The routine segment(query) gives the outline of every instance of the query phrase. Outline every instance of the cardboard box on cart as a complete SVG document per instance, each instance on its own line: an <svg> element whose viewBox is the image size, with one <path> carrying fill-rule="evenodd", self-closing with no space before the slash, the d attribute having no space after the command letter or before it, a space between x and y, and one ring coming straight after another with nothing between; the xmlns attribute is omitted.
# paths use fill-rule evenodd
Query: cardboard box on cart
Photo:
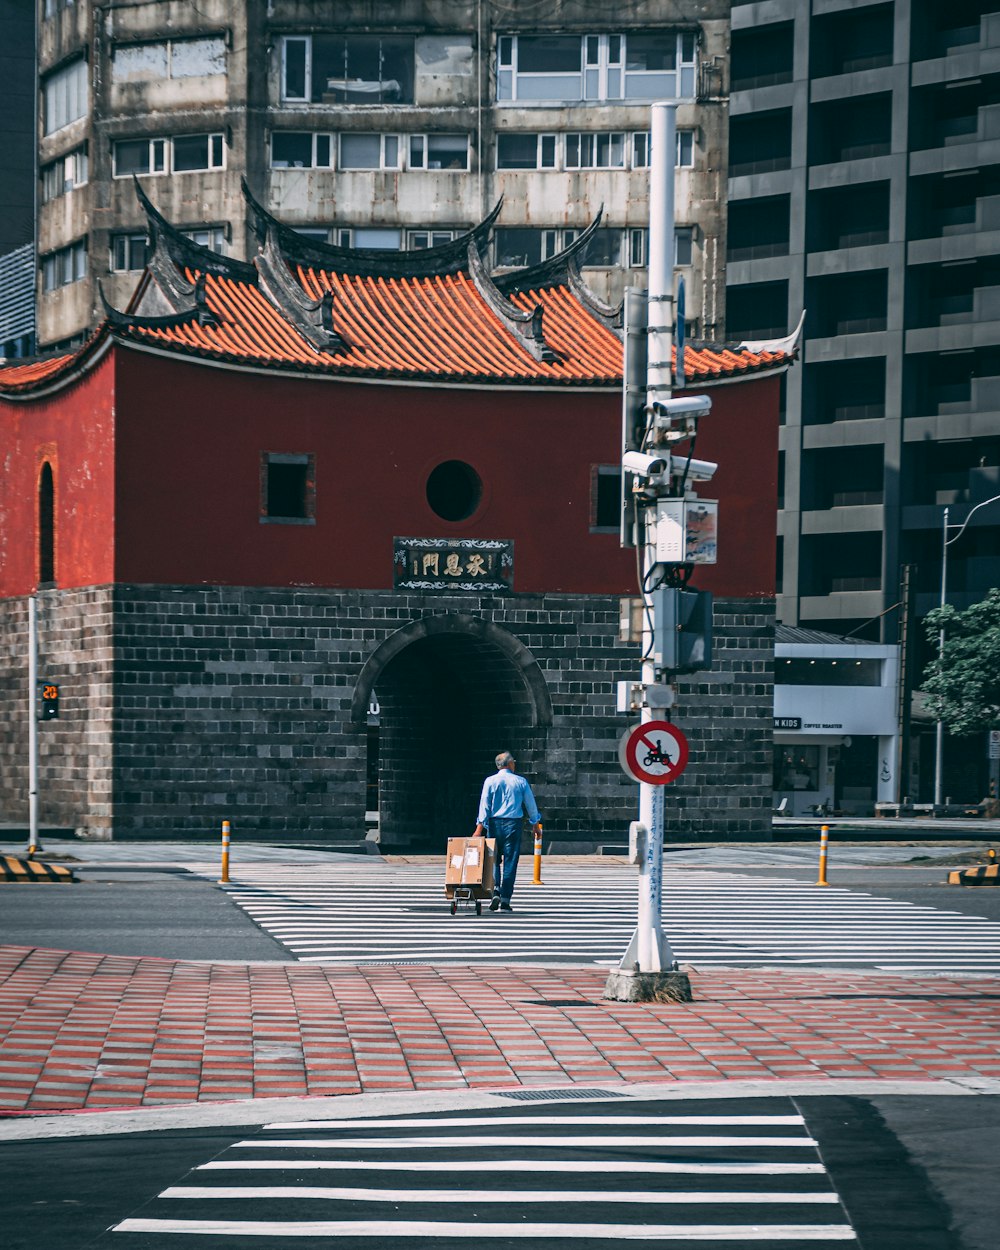
<svg viewBox="0 0 1000 1250"><path fill-rule="evenodd" d="M480 837L454 837L448 839L447 850L445 892L447 897L451 897L456 887L472 888L473 897L484 898L492 896L493 886L495 839Z"/></svg>

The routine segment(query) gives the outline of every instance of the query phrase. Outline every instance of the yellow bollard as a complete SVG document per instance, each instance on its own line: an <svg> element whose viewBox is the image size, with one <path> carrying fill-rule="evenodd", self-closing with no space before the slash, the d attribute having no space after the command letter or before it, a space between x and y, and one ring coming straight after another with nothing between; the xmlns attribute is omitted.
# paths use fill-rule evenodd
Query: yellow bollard
<svg viewBox="0 0 1000 1250"><path fill-rule="evenodd" d="M541 878L542 836L542 829L540 824L535 830L534 835L534 872L532 884L539 885L544 884Z"/></svg>
<svg viewBox="0 0 1000 1250"><path fill-rule="evenodd" d="M225 884L230 883L229 870L230 837L231 829L231 825L229 820L222 821L222 847L220 884Z"/></svg>
<svg viewBox="0 0 1000 1250"><path fill-rule="evenodd" d="M819 874L816 885L821 886L827 886L829 883L827 879L827 865L828 847L829 827L824 824L821 828L820 854L819 863Z"/></svg>

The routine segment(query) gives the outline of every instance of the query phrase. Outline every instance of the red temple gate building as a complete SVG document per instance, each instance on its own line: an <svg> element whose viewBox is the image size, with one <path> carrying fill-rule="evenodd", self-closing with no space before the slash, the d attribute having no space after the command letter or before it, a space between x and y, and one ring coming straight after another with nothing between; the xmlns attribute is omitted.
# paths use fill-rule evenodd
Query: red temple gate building
<svg viewBox="0 0 1000 1250"><path fill-rule="evenodd" d="M247 198L260 247L251 265L188 242L147 203L152 257L126 312L110 308L97 333L75 353L0 370L0 707L0 820L23 821L26 810L27 596L39 594L40 674L60 684L60 719L41 725L41 820L92 838L214 835L224 817L247 837L357 841L375 810L383 846L436 848L446 835L471 830L481 781L498 750L510 748L535 786L550 839L563 845L621 842L637 796L618 766L615 682L638 676L638 646L619 637L623 597L637 595L634 553L618 546L622 341L619 311L601 304L581 283L577 261L587 236L542 266L491 277L482 260L496 213L462 239L425 251L394 253L339 249L293 233ZM697 572L696 586L716 593L714 668L682 682L677 719L692 740L692 765L668 795L668 829L689 839L770 836L776 485L780 375L791 361L787 346L690 343L685 347L688 389L711 391L714 408L699 432L698 455L720 463L710 491L720 499L720 562Z"/></svg>

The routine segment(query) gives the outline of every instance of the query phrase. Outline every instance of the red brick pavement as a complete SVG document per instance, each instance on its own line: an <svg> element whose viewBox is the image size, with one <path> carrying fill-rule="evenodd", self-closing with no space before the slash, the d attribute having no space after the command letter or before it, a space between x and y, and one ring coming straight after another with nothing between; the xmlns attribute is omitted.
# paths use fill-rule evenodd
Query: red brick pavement
<svg viewBox="0 0 1000 1250"><path fill-rule="evenodd" d="M687 1005L603 1003L604 970L587 967L462 967L199 963L5 947L0 948L0 1112L122 1108L270 1096L335 1095L381 1090L445 1089L753 1078L891 1078L916 1080L963 1076L1000 1077L1000 978L931 977L808 971L714 970L692 975L695 1001ZM537 1000L571 1000L579 1006L551 1006Z"/></svg>

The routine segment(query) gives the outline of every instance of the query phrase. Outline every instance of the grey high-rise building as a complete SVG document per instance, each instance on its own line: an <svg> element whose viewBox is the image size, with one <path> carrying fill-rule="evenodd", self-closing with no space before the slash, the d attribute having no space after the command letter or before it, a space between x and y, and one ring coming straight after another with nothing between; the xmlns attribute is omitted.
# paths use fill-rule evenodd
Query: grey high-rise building
<svg viewBox="0 0 1000 1250"><path fill-rule="evenodd" d="M727 311L727 334L739 338L781 332L807 309L800 367L788 374L782 439L783 505L779 523L779 618L789 624L894 641L897 631L901 565L915 564L915 615L919 618L939 600L943 506L960 522L975 504L1000 493L1000 8L999 0L758 0L733 2L732 18ZM949 555L949 602L965 607L1000 582L1000 508L983 507Z"/></svg>
<svg viewBox="0 0 1000 1250"><path fill-rule="evenodd" d="M116 306L126 306L146 261L145 215L134 193L135 180L165 214L194 240L239 259L253 253L240 181L283 223L340 247L417 249L447 242L482 221L502 195L505 204L494 234L493 262L498 269L538 264L572 243L604 207L602 222L586 253L587 283L600 296L616 302L628 282L644 286L648 219L649 104L659 98L677 98L677 267L685 275L692 335L720 338L723 320L724 188L728 123L725 80L729 0L628 0L612 8L587 0L408 0L376 6L364 0L201 0L198 5L153 0L140 4L99 4L94 0L40 0L40 101L39 340L50 348L83 338L104 315L97 283Z"/></svg>

